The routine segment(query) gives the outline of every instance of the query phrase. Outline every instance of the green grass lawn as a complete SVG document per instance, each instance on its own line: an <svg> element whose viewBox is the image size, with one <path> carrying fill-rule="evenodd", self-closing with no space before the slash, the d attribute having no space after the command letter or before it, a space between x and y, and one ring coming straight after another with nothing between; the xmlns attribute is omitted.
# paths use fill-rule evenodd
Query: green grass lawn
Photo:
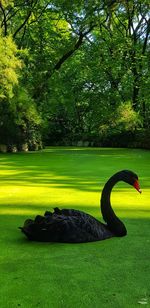
<svg viewBox="0 0 150 308"><path fill-rule="evenodd" d="M27 308L33 307L48 308L80 308L84 307L95 308L127 308L138 307L143 304L150 306L150 192L149 188L150 182L150 151L128 149L74 148L48 148L43 151L34 153L0 154L0 292L0 308L16 307ZM61 208L74 208L83 210L102 220L99 208L99 201L101 190L108 177L121 169L130 169L138 174L143 192L141 195L130 186L125 183L118 183L113 191L111 201L116 214L123 220L128 231L128 236L121 238L115 238L98 242L79 244L42 243L29 242L22 233L18 230L18 226L22 226L25 219L40 214L57 206Z"/></svg>

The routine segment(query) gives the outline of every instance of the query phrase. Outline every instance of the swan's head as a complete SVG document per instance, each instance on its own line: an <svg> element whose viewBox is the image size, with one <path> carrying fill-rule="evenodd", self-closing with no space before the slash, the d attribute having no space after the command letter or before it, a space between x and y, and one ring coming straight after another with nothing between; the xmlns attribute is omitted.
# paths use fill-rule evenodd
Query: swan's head
<svg viewBox="0 0 150 308"><path fill-rule="evenodd" d="M138 177L135 173L129 170L124 170L120 172L122 173L121 174L122 180L131 185L140 193L142 192L140 188Z"/></svg>

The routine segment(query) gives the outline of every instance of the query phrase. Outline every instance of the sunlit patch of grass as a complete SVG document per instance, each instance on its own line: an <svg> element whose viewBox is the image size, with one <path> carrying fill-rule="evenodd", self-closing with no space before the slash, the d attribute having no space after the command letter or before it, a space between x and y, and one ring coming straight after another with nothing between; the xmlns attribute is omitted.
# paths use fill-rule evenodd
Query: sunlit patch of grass
<svg viewBox="0 0 150 308"><path fill-rule="evenodd" d="M109 307L113 308L120 307L137 307L142 298L146 298L146 303L150 306L150 298L149 285L150 275L148 270L149 266L150 244L149 234L150 216L150 176L149 172L150 152L142 150L85 148L72 148L52 147L40 152L32 153L0 154L0 222L1 270L0 281L1 287L0 308L19 307L25 308L34 307L72 308L77 307L85 308L94 307ZM128 231L127 237L117 238L99 242L73 245L69 244L41 243L28 242L18 229L23 223L25 219L40 214L55 207L66 208L74 208L83 210L102 220L99 208L100 194L105 183L112 174L123 169L130 169L138 174L142 190L141 195L132 187L123 182L116 185L113 190L111 198L112 206L116 213L124 222Z"/></svg>
<svg viewBox="0 0 150 308"><path fill-rule="evenodd" d="M3 213L16 213L18 212L14 210L15 206L19 206L18 215L24 214L23 207L26 208L25 212L31 214L36 212L36 206L32 211L30 204L37 206L37 212L40 206L40 213L47 208L52 208L56 206L65 207L79 207L88 208L98 216L99 212L99 200L102 189L106 181L112 174L120 169L131 169L138 173L141 180L141 186L143 190L142 195L138 195L131 187L124 183L118 184L114 189L112 195L112 204L114 209L118 209L120 217L137 217L139 214L144 217L149 217L149 212L144 210L149 209L150 192L148 188L149 182L148 166L149 152L140 150L108 149L63 148L49 148L43 152L37 153L9 155L0 155L0 176L1 180L0 191L0 199L1 209ZM123 158L118 160L119 155Z"/></svg>

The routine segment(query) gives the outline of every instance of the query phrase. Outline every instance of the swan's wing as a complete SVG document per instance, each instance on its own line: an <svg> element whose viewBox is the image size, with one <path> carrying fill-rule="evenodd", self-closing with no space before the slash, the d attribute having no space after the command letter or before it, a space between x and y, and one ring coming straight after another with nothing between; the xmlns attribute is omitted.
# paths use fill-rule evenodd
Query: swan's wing
<svg viewBox="0 0 150 308"><path fill-rule="evenodd" d="M61 236L62 232L64 228L64 220L63 218L58 216L58 215L45 216L45 217L39 215L37 216L36 216L34 220L30 219L27 219L24 223L23 227L20 227L20 228L25 235L27 236L29 240L47 242L52 242L50 241L56 242L54 241L58 242Z"/></svg>
<svg viewBox="0 0 150 308"><path fill-rule="evenodd" d="M55 209L54 207L54 211L53 213L46 211L44 215L44 216L51 215L49 216L57 214L56 215L72 216L76 216L80 217L84 215L89 215L84 212L79 210L69 209L62 209L60 210L57 206Z"/></svg>
<svg viewBox="0 0 150 308"><path fill-rule="evenodd" d="M39 241L58 242L74 242L72 243L87 242L101 240L114 236L108 229L107 226L100 222L90 215L80 211L72 210L67 210L67 216L62 209L59 213L55 211L45 216L36 216L35 220L29 219L25 221L23 228L21 228L23 233L25 233L27 237L31 240Z"/></svg>

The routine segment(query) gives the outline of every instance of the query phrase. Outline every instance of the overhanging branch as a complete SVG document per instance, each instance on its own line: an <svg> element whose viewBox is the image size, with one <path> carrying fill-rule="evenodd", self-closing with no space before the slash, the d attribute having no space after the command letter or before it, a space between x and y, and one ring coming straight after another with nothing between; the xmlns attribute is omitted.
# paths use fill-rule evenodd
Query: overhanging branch
<svg viewBox="0 0 150 308"><path fill-rule="evenodd" d="M92 24L88 30L80 33L79 36L79 37L73 48L64 54L58 61L55 65L52 71L47 72L46 75L46 79L51 77L51 75L56 71L54 70L59 70L64 62L71 56L73 55L75 51L79 49L83 42L83 40L86 36L88 34L93 30L96 25L97 24Z"/></svg>
<svg viewBox="0 0 150 308"><path fill-rule="evenodd" d="M6 16L5 11L2 5L1 0L0 2L0 7L3 15L3 19L2 24L4 24L4 34L6 37L7 33L7 27Z"/></svg>

